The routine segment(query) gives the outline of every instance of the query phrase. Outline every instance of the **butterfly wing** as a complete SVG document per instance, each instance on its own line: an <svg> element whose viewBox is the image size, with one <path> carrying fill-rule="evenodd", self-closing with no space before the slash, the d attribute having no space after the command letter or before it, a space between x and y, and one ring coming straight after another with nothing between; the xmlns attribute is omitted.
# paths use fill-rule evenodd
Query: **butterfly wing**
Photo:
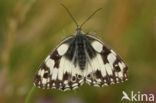
<svg viewBox="0 0 156 103"><path fill-rule="evenodd" d="M104 44L101 40L96 37L92 35L86 35L91 44L91 45L96 52L96 56L94 58L90 59L89 55L88 57L87 68L85 72L86 72L86 82L91 85L96 86L101 86L113 84L123 82L127 80L127 71L128 67L127 66L124 62L120 57L120 56L115 53L114 51Z"/></svg>
<svg viewBox="0 0 156 103"><path fill-rule="evenodd" d="M40 66L38 71L35 76L34 81L34 85L40 88L47 89L53 88L57 88L61 90L70 90L74 89L83 84L84 79L80 70L78 66L75 66L73 62L66 57L66 54L69 48L70 43L73 39L73 37L72 36L67 38L60 43L58 45L47 57Z"/></svg>

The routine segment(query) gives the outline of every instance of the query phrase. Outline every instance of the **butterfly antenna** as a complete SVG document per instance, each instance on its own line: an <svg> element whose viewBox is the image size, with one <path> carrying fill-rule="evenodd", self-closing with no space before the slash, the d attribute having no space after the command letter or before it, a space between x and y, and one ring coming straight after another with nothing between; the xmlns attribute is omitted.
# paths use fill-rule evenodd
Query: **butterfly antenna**
<svg viewBox="0 0 156 103"><path fill-rule="evenodd" d="M80 28L92 17L99 11L103 8L100 8L96 10L83 22L80 26Z"/></svg>
<svg viewBox="0 0 156 103"><path fill-rule="evenodd" d="M79 26L76 20L73 16L69 10L64 4L60 3L60 5L64 7L67 12L74 22L76 25L78 29Z"/></svg>

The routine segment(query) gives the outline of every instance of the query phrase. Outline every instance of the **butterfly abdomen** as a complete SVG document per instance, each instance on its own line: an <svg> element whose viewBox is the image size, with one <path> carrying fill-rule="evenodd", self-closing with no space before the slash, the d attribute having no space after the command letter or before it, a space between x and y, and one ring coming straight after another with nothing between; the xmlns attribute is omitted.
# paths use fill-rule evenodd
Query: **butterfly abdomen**
<svg viewBox="0 0 156 103"><path fill-rule="evenodd" d="M85 45L83 41L84 41L84 39L83 35L80 35L76 37L77 51L77 57L78 63L80 67L81 70L84 70L86 62L85 48L84 45Z"/></svg>

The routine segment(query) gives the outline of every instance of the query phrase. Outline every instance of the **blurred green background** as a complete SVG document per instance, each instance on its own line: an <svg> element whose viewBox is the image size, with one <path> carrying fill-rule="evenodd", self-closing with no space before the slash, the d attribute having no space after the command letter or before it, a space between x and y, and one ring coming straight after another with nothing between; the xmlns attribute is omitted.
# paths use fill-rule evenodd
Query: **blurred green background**
<svg viewBox="0 0 156 103"><path fill-rule="evenodd" d="M96 87L92 87L86 84L73 91L62 92L54 89L50 90L44 90L36 88L31 99L31 103L120 103L123 90L129 94L131 91L145 93L156 93L156 0L59 0L0 0L0 71L0 103L23 103L30 90L33 85L33 78L40 64L52 49L64 38L75 33L76 27L71 19L64 9L64 8L59 5L59 2L64 3L70 10L78 22L81 23L95 10L102 7L103 9L84 25L83 30L85 32L96 32L96 35L101 37L105 43L115 50L125 61L129 66L128 72L129 80L123 83L100 88ZM124 103L132 103L125 100Z"/></svg>

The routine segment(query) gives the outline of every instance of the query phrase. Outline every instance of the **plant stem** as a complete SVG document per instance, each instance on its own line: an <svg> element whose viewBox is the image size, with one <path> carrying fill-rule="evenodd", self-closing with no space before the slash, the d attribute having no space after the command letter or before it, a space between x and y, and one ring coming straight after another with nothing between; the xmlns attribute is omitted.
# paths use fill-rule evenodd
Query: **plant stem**
<svg viewBox="0 0 156 103"><path fill-rule="evenodd" d="M29 92L26 98L25 103L30 103L30 100L33 94L36 87L34 85Z"/></svg>

